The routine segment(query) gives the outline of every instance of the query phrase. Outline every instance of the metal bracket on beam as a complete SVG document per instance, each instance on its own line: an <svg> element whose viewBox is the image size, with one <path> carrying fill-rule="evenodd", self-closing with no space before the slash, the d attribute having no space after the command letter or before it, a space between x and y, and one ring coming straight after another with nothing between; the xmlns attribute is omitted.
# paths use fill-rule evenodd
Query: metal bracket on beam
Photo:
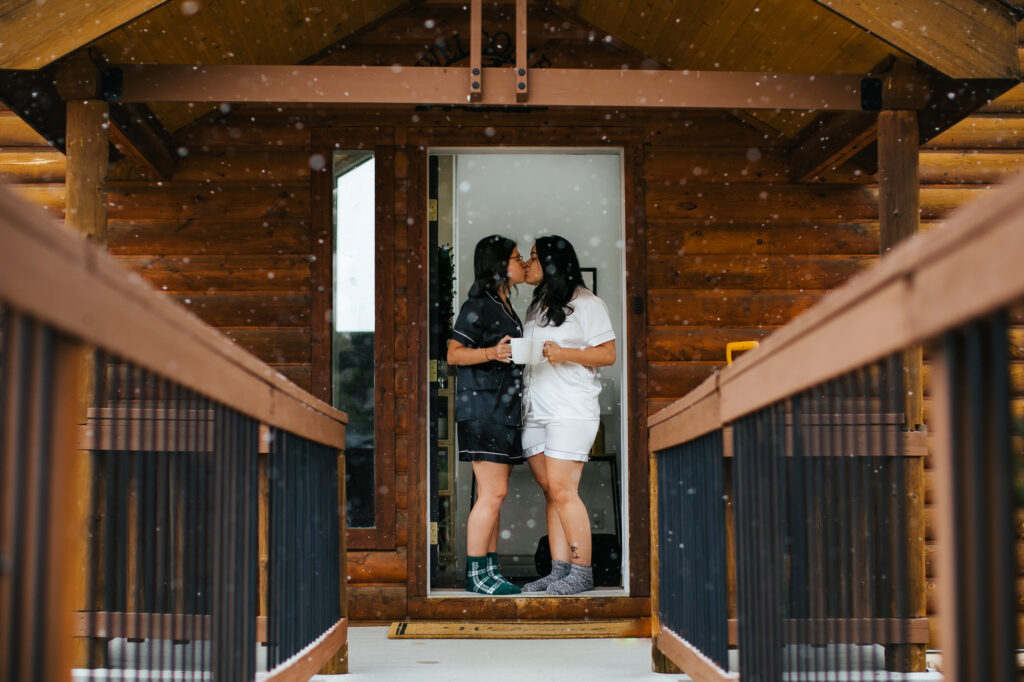
<svg viewBox="0 0 1024 682"><path fill-rule="evenodd" d="M100 97L107 102L118 102L122 100L123 96L123 73L122 69L115 67L101 69L100 76Z"/></svg>
<svg viewBox="0 0 1024 682"><path fill-rule="evenodd" d="M883 85L882 80L878 78L869 77L862 80L860 89L861 105L862 110L872 112L881 111L883 99L882 95L883 91Z"/></svg>
<svg viewBox="0 0 1024 682"><path fill-rule="evenodd" d="M516 0L516 101L521 103L528 102L527 59L527 0Z"/></svg>
<svg viewBox="0 0 1024 682"><path fill-rule="evenodd" d="M482 0L471 0L470 33L470 78L468 100L475 102L481 101L483 94L482 48Z"/></svg>

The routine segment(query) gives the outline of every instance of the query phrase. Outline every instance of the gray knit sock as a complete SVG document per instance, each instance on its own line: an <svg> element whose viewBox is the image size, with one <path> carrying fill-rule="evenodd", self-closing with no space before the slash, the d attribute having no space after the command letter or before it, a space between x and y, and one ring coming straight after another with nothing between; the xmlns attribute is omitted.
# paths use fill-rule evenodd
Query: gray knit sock
<svg viewBox="0 0 1024 682"><path fill-rule="evenodd" d="M546 576L540 578L523 586L523 592L542 592L546 591L549 585L554 582L569 575L571 568L571 563L558 560L552 560L551 572Z"/></svg>
<svg viewBox="0 0 1024 682"><path fill-rule="evenodd" d="M569 575L555 581L548 585L547 590L548 594L567 595L573 595L588 591L594 588L593 571L592 566L587 566L572 564Z"/></svg>

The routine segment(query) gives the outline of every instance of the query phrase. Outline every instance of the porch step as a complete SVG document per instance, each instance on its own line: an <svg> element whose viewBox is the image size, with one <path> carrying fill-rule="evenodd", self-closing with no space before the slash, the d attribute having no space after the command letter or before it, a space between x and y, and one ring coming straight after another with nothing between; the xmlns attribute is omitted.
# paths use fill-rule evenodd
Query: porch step
<svg viewBox="0 0 1024 682"><path fill-rule="evenodd" d="M400 621L391 624L388 634L389 639L560 639L583 638L642 638L650 636L650 618L635 618L631 619L568 621Z"/></svg>

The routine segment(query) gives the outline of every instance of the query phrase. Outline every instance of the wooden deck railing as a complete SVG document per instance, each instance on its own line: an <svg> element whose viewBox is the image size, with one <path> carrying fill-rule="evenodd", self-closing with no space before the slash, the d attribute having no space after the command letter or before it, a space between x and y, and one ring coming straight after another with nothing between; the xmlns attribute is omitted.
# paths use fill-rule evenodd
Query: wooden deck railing
<svg viewBox="0 0 1024 682"><path fill-rule="evenodd" d="M71 668L116 668L184 673L215 680L253 680L264 651L269 680L302 680L319 672L347 672L347 628L345 582L344 451L346 416L302 391L118 265L100 251L0 187L0 681L70 679Z"/></svg>
<svg viewBox="0 0 1024 682"><path fill-rule="evenodd" d="M944 227L904 244L737 361L649 420L653 500L652 544L655 548L653 618L657 649L695 679L814 679L825 671L884 672L922 669L929 630L924 597L924 457L931 442L938 551L938 618L945 680L1016 680L1015 651L1019 635L1014 582L1020 571L1014 549L1014 513L1021 509L1024 468L1024 417L1019 385L1011 384L1011 359L1021 357L1009 330L1023 322L1020 305L1024 300L1024 183L1023 179L953 216ZM925 346L932 376L927 434L905 419L908 390L904 378L911 349ZM722 641L726 633L739 650L738 669L730 672Z"/></svg>

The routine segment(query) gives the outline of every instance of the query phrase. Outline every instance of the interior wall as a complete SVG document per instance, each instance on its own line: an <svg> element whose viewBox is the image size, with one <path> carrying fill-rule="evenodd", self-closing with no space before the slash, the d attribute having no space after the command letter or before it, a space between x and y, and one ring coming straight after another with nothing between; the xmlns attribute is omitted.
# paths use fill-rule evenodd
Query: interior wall
<svg viewBox="0 0 1024 682"><path fill-rule="evenodd" d="M620 418L623 402L622 378L623 354L623 261L621 155L617 150L567 150L554 153L538 150L523 153L462 151L441 157L454 158L454 189L456 212L458 295L460 303L466 299L473 279L473 256L476 243L485 236L496 233L515 239L525 259L537 237L558 234L572 242L582 266L595 268L598 293L608 307L619 346L616 364L598 371L603 386L600 398L602 421L605 432L605 452L619 454L623 449ZM514 467L507 500L503 507L498 551L508 576L534 577L534 556L540 539L546 532L543 496L527 466ZM615 514L609 462L585 467L580 489L590 511L594 533L615 533ZM460 540L465 542L465 522L471 502L472 469L469 463L458 464ZM512 294L512 302L522 320L525 316L534 287L523 284ZM625 480L625 471L619 471L620 480Z"/></svg>

